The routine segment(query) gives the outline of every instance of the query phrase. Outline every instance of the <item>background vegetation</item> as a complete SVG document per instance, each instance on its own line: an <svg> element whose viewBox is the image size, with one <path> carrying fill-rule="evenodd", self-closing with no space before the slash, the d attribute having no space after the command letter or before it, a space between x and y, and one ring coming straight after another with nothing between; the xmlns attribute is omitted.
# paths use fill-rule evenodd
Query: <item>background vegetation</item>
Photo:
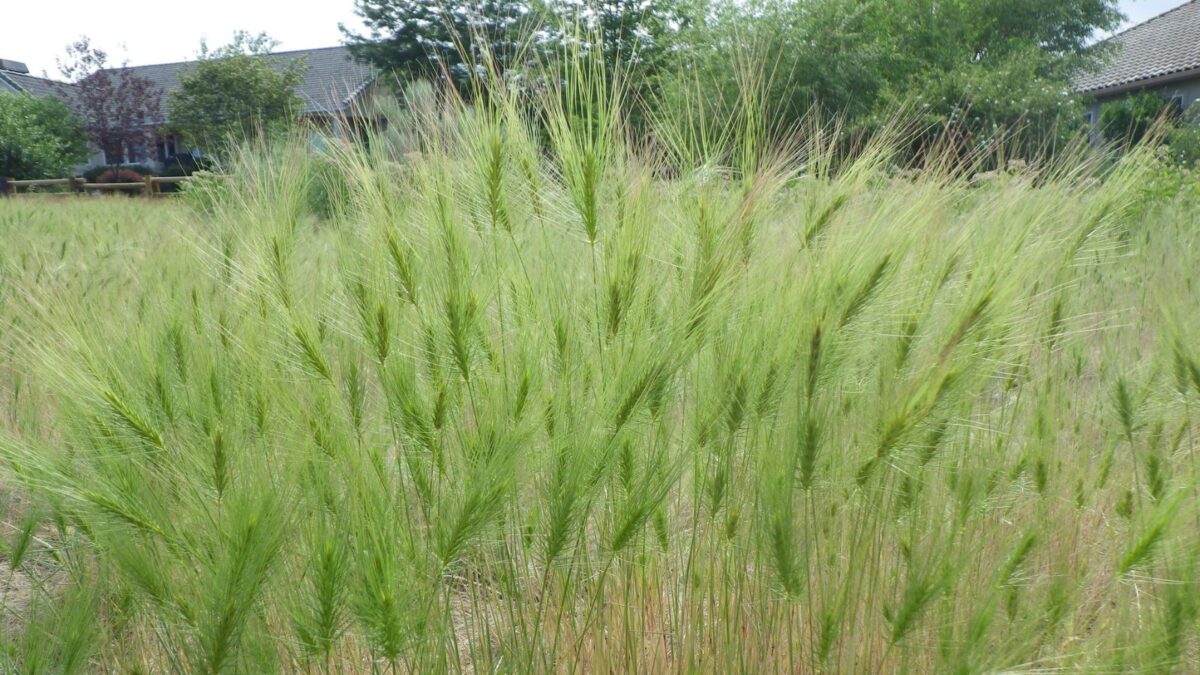
<svg viewBox="0 0 1200 675"><path fill-rule="evenodd" d="M211 50L202 42L199 56L194 65L180 77L178 89L169 94L167 103L169 130L182 134L188 144L218 158L224 155L228 146L242 142L261 133L287 133L303 109L303 102L294 91L302 83L307 66L301 59L275 64L263 57L269 55L277 43L264 33L253 35L238 31L230 44Z"/></svg>
<svg viewBox="0 0 1200 675"><path fill-rule="evenodd" d="M54 99L22 95L5 95L0 98L0 176L38 178L55 178L65 176L74 165L87 158L86 133L82 124L66 105Z"/></svg>
<svg viewBox="0 0 1200 675"><path fill-rule="evenodd" d="M1075 74L1098 65L1105 52L1088 46L1094 35L1114 29L1121 19L1115 0L950 0L754 0L744 2L693 0L584 2L575 0L495 0L485 3L451 0L434 4L404 0L358 0L357 9L369 31L364 36L344 30L354 52L386 72L449 79L461 85L469 82L470 63L486 50L514 82L536 87L537 72L530 64L579 43L594 44L603 53L609 71L635 75L639 88L629 102L631 111L643 105L673 111L704 82L703 107L690 100L683 108L711 118L736 105L745 63L768 64L772 118L783 127L795 124L814 108L845 118L850 128L870 133L883 129L902 105L936 130L951 124L968 145L984 146L1007 133L1010 152L1034 155L1059 148L1084 129L1084 118L1070 81Z"/></svg>

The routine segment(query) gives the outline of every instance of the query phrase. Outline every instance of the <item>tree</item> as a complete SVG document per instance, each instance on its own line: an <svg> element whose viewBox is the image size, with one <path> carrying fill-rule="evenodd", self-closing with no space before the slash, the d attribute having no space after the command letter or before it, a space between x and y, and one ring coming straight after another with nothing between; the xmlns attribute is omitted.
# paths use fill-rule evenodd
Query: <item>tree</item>
<svg viewBox="0 0 1200 675"><path fill-rule="evenodd" d="M778 119L793 123L813 108L844 117L852 129L867 131L879 128L902 110L913 111L932 127L952 125L976 140L986 141L1017 126L1027 132L1034 146L1082 123L1083 117L1071 88L1071 76L1100 56L1089 45L1092 34L1115 27L1121 18L1114 0L747 0L714 10L683 37L693 47L685 73L691 82L702 78L709 89L728 99L738 77L739 59L762 60L770 83L764 97L777 107Z"/></svg>
<svg viewBox="0 0 1200 675"><path fill-rule="evenodd" d="M383 70L409 78L447 80L460 87L470 81L474 68L483 62L485 52L489 53L497 70L505 70L519 53L519 40L531 26L526 22L534 17L527 2L516 0L355 0L356 11L367 27L367 35L361 35L340 26L353 55Z"/></svg>
<svg viewBox="0 0 1200 675"><path fill-rule="evenodd" d="M619 70L635 74L641 79L651 78L665 64L668 53L677 45L676 35L690 23L699 5L688 0L546 0L543 11L549 24L542 33L542 44L563 44L575 39L597 44L603 53L605 63L610 73Z"/></svg>
<svg viewBox="0 0 1200 675"><path fill-rule="evenodd" d="M301 59L284 60L268 56L277 43L264 33L255 36L239 31L229 45L211 50L202 42L198 60L179 80L179 88L170 94L168 102L169 127L184 136L191 145L217 155L228 142L237 142L258 133L280 129L295 121L302 103L294 91L302 83L307 67Z"/></svg>
<svg viewBox="0 0 1200 675"><path fill-rule="evenodd" d="M72 86L62 88L63 96L74 102L74 107L81 117L90 140L104 152L107 163L115 165L139 155L152 143L157 131L153 123L160 118L162 94L152 81L138 75L124 63L118 68L109 68L107 53L93 46L86 36L67 47L67 61L59 63L60 72Z"/></svg>
<svg viewBox="0 0 1200 675"><path fill-rule="evenodd" d="M75 165L85 161L88 155L87 135L82 122L64 103L53 98L19 95L0 95L0 175L22 179L56 178L67 175Z"/></svg>

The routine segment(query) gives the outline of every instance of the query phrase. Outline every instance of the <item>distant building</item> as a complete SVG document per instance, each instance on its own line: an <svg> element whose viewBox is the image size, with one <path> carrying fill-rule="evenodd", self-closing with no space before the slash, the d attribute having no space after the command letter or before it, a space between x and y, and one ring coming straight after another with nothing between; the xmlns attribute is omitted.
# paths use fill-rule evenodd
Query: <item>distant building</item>
<svg viewBox="0 0 1200 675"><path fill-rule="evenodd" d="M1104 41L1100 46L1110 52L1102 66L1096 71L1084 74L1076 80L1076 90L1089 99L1087 114L1093 129L1098 131L1103 107L1108 103L1138 92L1149 91L1160 95L1166 102L1173 103L1182 112L1200 100L1200 0L1191 0L1178 7L1130 28Z"/></svg>
<svg viewBox="0 0 1200 675"><path fill-rule="evenodd" d="M341 135L354 131L343 126L347 123L353 126L362 121L358 115L373 91L377 76L375 69L352 58L346 46L272 53L263 57L281 69L292 60L301 59L306 67L304 78L295 93L303 102L302 117L317 122L336 134ZM146 164L159 169L171 157L184 154L198 154L202 150L188 147L185 139L169 132L166 117L166 102L169 94L179 88L180 77L186 74L194 62L172 63L129 67L133 73L152 82L163 95L162 119L148 120L147 126L152 127L156 136L154 147L135 150L132 157L106 157L99 150L89 165L110 164ZM71 104L72 85L30 75L27 67L22 62L0 59L0 95L7 93L26 93L37 96L53 96Z"/></svg>
<svg viewBox="0 0 1200 675"><path fill-rule="evenodd" d="M27 93L37 96L60 96L59 84L54 81L30 75L29 70L24 63L0 58L0 93Z"/></svg>

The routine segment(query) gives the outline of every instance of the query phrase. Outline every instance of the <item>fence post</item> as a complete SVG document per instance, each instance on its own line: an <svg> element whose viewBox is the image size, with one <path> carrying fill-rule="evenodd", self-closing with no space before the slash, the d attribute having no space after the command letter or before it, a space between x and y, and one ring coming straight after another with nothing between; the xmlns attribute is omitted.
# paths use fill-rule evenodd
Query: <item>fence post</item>
<svg viewBox="0 0 1200 675"><path fill-rule="evenodd" d="M9 196L10 190L10 178L4 176L0 176L0 198L5 198Z"/></svg>
<svg viewBox="0 0 1200 675"><path fill-rule="evenodd" d="M71 190L76 193L81 194L85 191L83 186L86 181L83 177L77 177L72 177L70 185Z"/></svg>
<svg viewBox="0 0 1200 675"><path fill-rule="evenodd" d="M145 182L144 193L146 197L153 197L155 190L155 185L152 176L145 176Z"/></svg>

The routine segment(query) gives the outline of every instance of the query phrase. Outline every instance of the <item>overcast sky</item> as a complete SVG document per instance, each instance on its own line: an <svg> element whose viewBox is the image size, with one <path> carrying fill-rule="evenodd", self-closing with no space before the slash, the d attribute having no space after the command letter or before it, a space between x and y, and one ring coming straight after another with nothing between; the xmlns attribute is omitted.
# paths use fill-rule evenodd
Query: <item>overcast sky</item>
<svg viewBox="0 0 1200 675"><path fill-rule="evenodd" d="M122 0L113 3L94 0L0 0L0 57L25 62L33 73L57 76L56 58L62 54L65 46L85 33L95 44L110 51L110 61L117 63L126 59L134 66L192 59L202 38L215 46L227 42L234 30L265 31L281 42L280 50L315 48L341 44L338 22L358 28L353 0L208 0L204 1ZM1186 0L1120 0L1121 8L1135 23L1182 4Z"/></svg>
<svg viewBox="0 0 1200 675"><path fill-rule="evenodd" d="M1120 0L1122 10L1129 18L1129 23L1137 23L1162 13L1175 7L1185 4L1187 0Z"/></svg>
<svg viewBox="0 0 1200 675"><path fill-rule="evenodd" d="M228 42L234 30L265 31L280 42L279 50L336 46L343 41L338 29L339 22L359 28L354 12L354 0L118 0L114 3L95 0L0 0L0 57L25 62L34 74L45 72L57 77L56 57L61 57L67 44L87 34L94 44L108 51L111 63L127 59L133 66L193 59L203 38L213 47Z"/></svg>

